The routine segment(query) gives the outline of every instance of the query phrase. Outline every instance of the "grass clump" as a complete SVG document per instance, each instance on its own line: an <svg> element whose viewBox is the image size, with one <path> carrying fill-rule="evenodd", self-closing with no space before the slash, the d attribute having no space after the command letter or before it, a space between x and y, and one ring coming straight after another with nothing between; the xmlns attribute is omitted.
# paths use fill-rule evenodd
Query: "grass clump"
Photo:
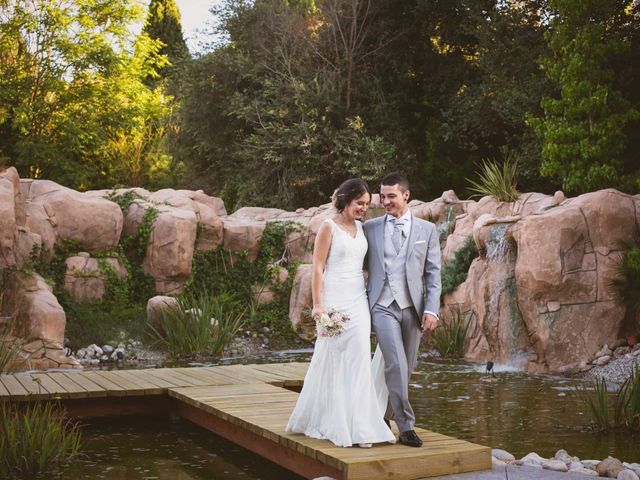
<svg viewBox="0 0 640 480"><path fill-rule="evenodd" d="M81 437L78 425L67 418L63 410L54 403L38 402L29 404L25 407L6 402L0 402L0 479L29 479L41 473L53 474L78 455L81 448Z"/></svg>
<svg viewBox="0 0 640 480"><path fill-rule="evenodd" d="M432 339L434 344L434 348L444 357L461 357L464 353L464 347L470 323L458 309L453 310L453 317L452 322L444 323L435 329L432 334Z"/></svg>
<svg viewBox="0 0 640 480"><path fill-rule="evenodd" d="M578 391L597 428L604 431L619 428L629 429L636 432L640 431L640 367L637 365L632 368L632 373L613 395L609 394L605 380L601 378L596 379L592 392L586 387L577 387Z"/></svg>
<svg viewBox="0 0 640 480"><path fill-rule="evenodd" d="M232 341L235 335L243 326L244 311L237 313L239 309L238 303L233 298L226 295L212 296L203 291L196 294L186 294L176 298L178 305L164 309L160 316L160 325L150 325L159 344L166 348L173 358L192 358L204 355L214 355L222 353L227 345Z"/></svg>
<svg viewBox="0 0 640 480"><path fill-rule="evenodd" d="M471 263L479 254L477 247L472 236L469 235L460 249L456 251L451 261L443 263L441 274L442 284L442 295L453 292L456 288L466 280Z"/></svg>
<svg viewBox="0 0 640 480"><path fill-rule="evenodd" d="M505 202L512 202L517 200L519 194L516 187L517 166L517 162L512 160L509 155L505 155L505 158L501 165L496 161L487 160L483 162L479 176L479 181L467 179L471 186L469 190L476 195L484 196L489 195L495 197L497 200Z"/></svg>

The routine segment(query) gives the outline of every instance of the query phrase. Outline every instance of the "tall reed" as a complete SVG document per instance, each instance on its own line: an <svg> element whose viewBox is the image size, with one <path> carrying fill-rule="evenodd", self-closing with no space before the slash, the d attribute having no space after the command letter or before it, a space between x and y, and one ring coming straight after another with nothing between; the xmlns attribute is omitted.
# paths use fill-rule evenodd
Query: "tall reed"
<svg viewBox="0 0 640 480"><path fill-rule="evenodd" d="M156 338L169 352L172 357L191 357L195 356L221 354L242 326L245 310L239 310L237 303L234 299L227 295L211 296L204 292L177 297L177 306L168 308L161 313L159 326L150 326Z"/></svg>
<svg viewBox="0 0 640 480"><path fill-rule="evenodd" d="M464 353L464 347L470 323L458 309L453 310L453 317L452 321L444 323L433 331L432 338L436 350L444 357L461 357Z"/></svg>
<svg viewBox="0 0 640 480"><path fill-rule="evenodd" d="M81 437L78 424L66 418L63 409L55 404L38 402L25 406L0 401L0 479L30 479L41 473L49 474L54 473L77 456L81 448Z"/></svg>
<svg viewBox="0 0 640 480"><path fill-rule="evenodd" d="M601 430L608 430L614 428L626 428L640 432L640 367L636 365L627 379L618 389L613 397L613 404L610 403L610 395L607 389L606 381L602 377L597 378L594 384L593 393L584 386L577 389L595 424ZM610 417L613 411L613 418Z"/></svg>

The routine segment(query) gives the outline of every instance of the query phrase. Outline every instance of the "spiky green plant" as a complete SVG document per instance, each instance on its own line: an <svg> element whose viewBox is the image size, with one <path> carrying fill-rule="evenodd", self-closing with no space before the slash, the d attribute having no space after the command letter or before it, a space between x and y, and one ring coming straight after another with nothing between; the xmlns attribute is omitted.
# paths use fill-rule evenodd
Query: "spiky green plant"
<svg viewBox="0 0 640 480"><path fill-rule="evenodd" d="M432 340L437 351L444 357L461 357L464 352L464 346L470 323L458 309L453 309L453 319L449 322L445 322L434 330L432 334Z"/></svg>
<svg viewBox="0 0 640 480"><path fill-rule="evenodd" d="M617 425L621 425L636 431L640 429L640 367L636 364L632 370L632 374L628 377L619 390L616 401L616 415L615 420Z"/></svg>
<svg viewBox="0 0 640 480"><path fill-rule="evenodd" d="M606 381L601 377L597 377L594 383L593 390L592 392L586 386L578 387L578 391L585 406L590 413L597 427L601 430L606 430L610 428L609 415L609 394L607 388Z"/></svg>
<svg viewBox="0 0 640 480"><path fill-rule="evenodd" d="M469 190L476 195L484 196L489 195L495 197L498 201L511 202L517 200L519 194L516 187L517 183L516 179L517 175L517 162L512 160L513 159L507 154L501 166L498 161L484 160L479 174L479 181L467 179L471 186Z"/></svg>
<svg viewBox="0 0 640 480"><path fill-rule="evenodd" d="M160 316L160 326L151 325L152 331L160 344L166 347L173 358L220 354L231 341L242 326L245 311L239 311L237 303L234 299L227 295L212 296L203 291L177 297L177 306L165 309Z"/></svg>
<svg viewBox="0 0 640 480"><path fill-rule="evenodd" d="M81 448L81 437L78 425L66 417L64 410L55 404L43 402L32 403L26 406L0 401L0 479L30 479L41 473L51 474L77 456Z"/></svg>
<svg viewBox="0 0 640 480"><path fill-rule="evenodd" d="M623 241L621 244L622 254L619 262L615 268L616 277L611 280L611 285L615 290L622 301L629 311L630 316L634 316L640 312L640 295L637 294L640 292L640 244L634 241Z"/></svg>

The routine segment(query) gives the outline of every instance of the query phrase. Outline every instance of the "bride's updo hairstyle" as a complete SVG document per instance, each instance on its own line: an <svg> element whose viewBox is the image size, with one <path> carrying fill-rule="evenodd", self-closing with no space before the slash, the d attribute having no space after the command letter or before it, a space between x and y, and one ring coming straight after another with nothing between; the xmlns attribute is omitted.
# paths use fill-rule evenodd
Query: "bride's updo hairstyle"
<svg viewBox="0 0 640 480"><path fill-rule="evenodd" d="M333 204L338 212L342 212L353 200L358 198L365 193L368 193L371 197L371 193L367 183L361 179L357 178L353 178L345 181L335 190L331 198Z"/></svg>

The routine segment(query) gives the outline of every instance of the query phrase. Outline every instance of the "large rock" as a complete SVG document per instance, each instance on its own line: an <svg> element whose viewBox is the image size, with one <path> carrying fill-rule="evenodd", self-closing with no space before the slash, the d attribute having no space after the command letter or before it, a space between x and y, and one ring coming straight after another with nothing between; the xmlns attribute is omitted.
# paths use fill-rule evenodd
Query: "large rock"
<svg viewBox="0 0 640 480"><path fill-rule="evenodd" d="M179 292L191 274L192 268L192 263L197 232L197 220L194 211L162 206L152 228L143 265L143 270L154 278L156 291L162 293L170 293Z"/></svg>
<svg viewBox="0 0 640 480"><path fill-rule="evenodd" d="M165 311L179 308L178 300L175 297L158 295L153 297L148 300L146 309L147 319L148 323L158 330L161 325L162 317Z"/></svg>
<svg viewBox="0 0 640 480"><path fill-rule="evenodd" d="M14 320L14 334L21 337L41 339L56 343L63 344L66 321L65 313L53 293L51 288L39 274L29 274L18 271L5 274L4 297L2 309L4 314L11 316Z"/></svg>
<svg viewBox="0 0 640 480"><path fill-rule="evenodd" d="M46 221L32 221L28 223L28 228L41 236L45 247L49 247L46 242L52 226L57 242L64 238L78 242L83 248L92 253L96 253L115 247L119 242L123 224L123 215L118 205L104 198L90 194L78 192L46 180L21 180L21 190L28 202L41 205L46 215ZM29 211L33 212L37 209L27 207Z"/></svg>
<svg viewBox="0 0 640 480"><path fill-rule="evenodd" d="M445 322L460 314L472 320L466 355L469 359L508 362L525 362L524 366L531 371L556 371L591 357L601 344L615 340L619 334L625 311L610 285L618 261L620 241L635 238L638 234L637 214L640 204L638 199L613 190L605 190L566 200L560 192L552 197L539 194L522 194L517 202L505 204L486 197L470 207L467 214L457 218L454 234L447 239L447 248L472 234L481 254L472 264L466 281L454 292L444 297L443 318ZM453 256L454 248L448 248L448 254Z"/></svg>
<svg viewBox="0 0 640 480"><path fill-rule="evenodd" d="M513 228L518 250L516 266L517 303L537 357L536 362L542 369L556 370L563 366L589 357L605 342L612 342L617 338L625 313L624 308L610 285L619 257L618 246L621 240L630 239L637 235L636 213L640 208L640 203L632 197L613 190L607 190L587 194L565 201L562 205L539 214L526 216Z"/></svg>
<svg viewBox="0 0 640 480"><path fill-rule="evenodd" d="M106 289L106 273L101 265L99 260L92 258L87 252L82 252L75 256L67 258L65 262L66 266L66 271L64 279L64 289L75 299L82 302L97 301L103 299ZM128 275L126 268L121 264L117 258L105 258L106 268L110 268L118 278L124 281Z"/></svg>
<svg viewBox="0 0 640 480"><path fill-rule="evenodd" d="M20 195L19 180L17 172L15 168L11 167L3 171L0 171L0 268L14 268L18 262L15 249L15 239L17 235L17 230L18 222L16 217L18 200Z"/></svg>
<svg viewBox="0 0 640 480"><path fill-rule="evenodd" d="M302 338L306 340L311 340L316 337L315 321L311 318L310 313L313 306L311 291L312 265L308 264L299 265L294 281L290 298L289 311L289 316L295 332Z"/></svg>

